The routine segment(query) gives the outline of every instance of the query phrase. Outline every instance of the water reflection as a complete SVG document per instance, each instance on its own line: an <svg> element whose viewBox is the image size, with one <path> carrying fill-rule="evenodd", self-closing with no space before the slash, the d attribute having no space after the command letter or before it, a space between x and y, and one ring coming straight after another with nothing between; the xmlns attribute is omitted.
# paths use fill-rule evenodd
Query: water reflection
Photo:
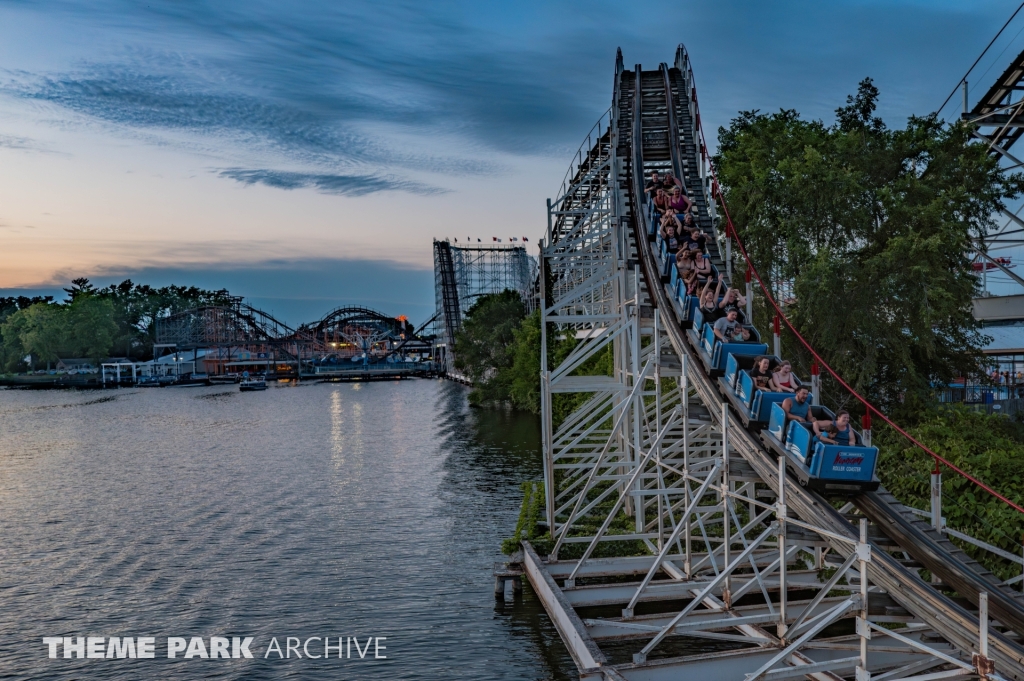
<svg viewBox="0 0 1024 681"><path fill-rule="evenodd" d="M218 388L119 391L115 394L0 391L0 533L0 667L9 678L208 678L575 679L574 665L532 594L495 602L491 571L502 539L515 529L522 481L540 478L539 423L531 414L469 409L464 387L447 382L419 380L359 385L312 384L245 394ZM272 636L344 635L367 632L388 636L389 661L357 666L322 660L203 662L201 667L172 660L133 661L47 660L42 636L251 635L265 642Z"/></svg>
<svg viewBox="0 0 1024 681"><path fill-rule="evenodd" d="M451 511L471 534L486 533L485 526L498 527L495 544L480 546L480 573L504 557L494 554L500 540L514 532L521 499L520 484L525 481L541 479L543 472L540 445L540 420L535 415L509 410L471 409L466 400L466 389L458 384L445 383L439 393L437 411L442 417L437 428L449 455L445 467L447 475L441 491ZM502 622L512 640L527 648L536 663L536 678L559 680L578 679L577 670L543 608L527 584L521 597L514 598L510 590L504 599L495 599L494 617ZM460 502L467 490L474 490L478 498L490 503L467 505Z"/></svg>

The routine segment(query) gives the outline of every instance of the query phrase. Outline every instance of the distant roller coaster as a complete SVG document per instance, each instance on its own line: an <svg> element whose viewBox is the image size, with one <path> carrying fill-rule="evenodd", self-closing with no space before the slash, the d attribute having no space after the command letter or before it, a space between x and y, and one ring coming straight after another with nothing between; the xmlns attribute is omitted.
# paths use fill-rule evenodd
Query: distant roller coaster
<svg viewBox="0 0 1024 681"><path fill-rule="evenodd" d="M413 344L425 346L412 326L404 317L392 317L367 307L351 306L336 308L319 320L293 328L270 315L243 302L241 298L233 298L228 305L199 307L183 311L156 322L156 347L185 352L216 349L228 360L243 353L265 357L268 364L289 364L299 371L357 357L365 364L372 360L386 361L389 356Z"/></svg>
<svg viewBox="0 0 1024 681"><path fill-rule="evenodd" d="M435 336L440 360L446 369L450 369L455 335L461 327L464 314L480 296L510 290L518 292L529 310L533 310L536 275L536 261L526 253L526 246L513 244L457 245L445 240L433 240L434 258L436 315Z"/></svg>

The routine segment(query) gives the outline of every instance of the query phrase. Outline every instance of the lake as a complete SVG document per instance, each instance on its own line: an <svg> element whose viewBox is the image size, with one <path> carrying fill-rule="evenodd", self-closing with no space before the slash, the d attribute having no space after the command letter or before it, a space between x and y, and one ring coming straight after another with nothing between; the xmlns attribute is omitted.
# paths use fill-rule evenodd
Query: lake
<svg viewBox="0 0 1024 681"><path fill-rule="evenodd" d="M0 390L0 533L0 679L286 679L570 679L578 675L560 640L528 588L521 599L494 600L492 570L502 539L514 531L521 497L520 482L541 478L539 419L526 413L469 409L465 387L438 379L376 383L273 385L263 393L239 393L237 386L87 391ZM64 659L61 644L52 660L42 637L154 637L156 659ZM191 637L251 640L252 659L202 659ZM323 654L323 637L330 637L331 657L315 659L286 649L288 636L306 644L310 655ZM189 640L192 657L167 659L168 636ZM362 647L373 637L383 649L359 659L349 637ZM274 638L289 657L263 656ZM337 659L337 636L347 643L348 653Z"/></svg>

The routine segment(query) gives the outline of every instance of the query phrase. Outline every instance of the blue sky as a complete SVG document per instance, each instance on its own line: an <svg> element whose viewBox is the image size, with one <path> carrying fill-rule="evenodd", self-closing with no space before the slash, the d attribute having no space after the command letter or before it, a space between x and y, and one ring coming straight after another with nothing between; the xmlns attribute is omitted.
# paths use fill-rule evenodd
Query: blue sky
<svg viewBox="0 0 1024 681"><path fill-rule="evenodd" d="M159 285L174 282L229 288L291 322L313 319L339 304L357 302L421 321L432 309L431 239L437 237L539 236L545 223L544 200L557 189L571 154L609 102L615 49L622 47L627 66L672 60L676 44L685 42L693 58L706 130L712 134L740 110L790 108L826 121L865 75L874 78L882 93L880 114L891 124L937 107L1018 3L918 1L581 3L357 2L60 2L0 2L0 288L58 291L70 277L88 275L101 284L127 277ZM973 75L980 93L1024 45L1024 17L1019 17Z"/></svg>

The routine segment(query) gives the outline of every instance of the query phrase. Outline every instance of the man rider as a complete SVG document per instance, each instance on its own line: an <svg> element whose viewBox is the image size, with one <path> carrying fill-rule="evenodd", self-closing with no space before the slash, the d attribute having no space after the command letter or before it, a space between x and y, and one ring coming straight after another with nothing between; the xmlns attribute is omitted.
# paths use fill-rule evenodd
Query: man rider
<svg viewBox="0 0 1024 681"><path fill-rule="evenodd" d="M650 179L645 186L645 194L649 197L653 197L657 194L657 190L666 188L664 184L660 178L657 170L653 170L651 173Z"/></svg>
<svg viewBox="0 0 1024 681"><path fill-rule="evenodd" d="M726 316L717 320L713 326L713 332L716 337L724 343L731 343L735 338L739 324L737 320L738 315L738 311L734 306L727 310Z"/></svg>
<svg viewBox="0 0 1024 681"><path fill-rule="evenodd" d="M810 414L809 392L808 388L804 386L799 386L792 397L788 397L783 401L781 406L786 415L787 420L794 420L804 422L811 422L813 420Z"/></svg>

